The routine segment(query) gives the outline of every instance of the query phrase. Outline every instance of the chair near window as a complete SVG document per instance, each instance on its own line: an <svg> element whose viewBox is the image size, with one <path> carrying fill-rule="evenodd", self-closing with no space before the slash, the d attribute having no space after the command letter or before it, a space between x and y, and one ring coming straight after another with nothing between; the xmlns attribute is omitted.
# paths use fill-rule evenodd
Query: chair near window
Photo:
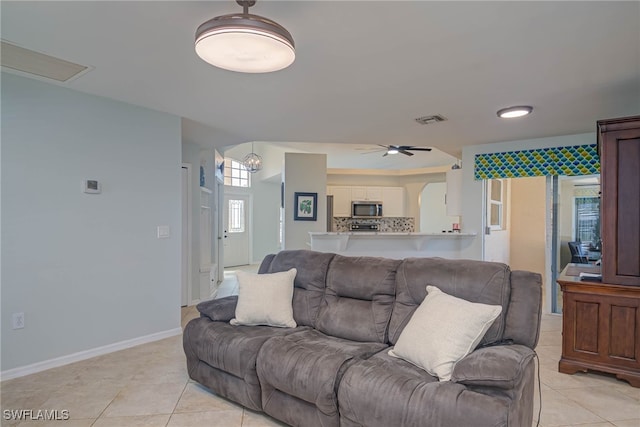
<svg viewBox="0 0 640 427"><path fill-rule="evenodd" d="M581 242L568 242L569 247L571 254L571 263L578 263L585 264L589 263L588 259L588 255L584 252L580 243Z"/></svg>

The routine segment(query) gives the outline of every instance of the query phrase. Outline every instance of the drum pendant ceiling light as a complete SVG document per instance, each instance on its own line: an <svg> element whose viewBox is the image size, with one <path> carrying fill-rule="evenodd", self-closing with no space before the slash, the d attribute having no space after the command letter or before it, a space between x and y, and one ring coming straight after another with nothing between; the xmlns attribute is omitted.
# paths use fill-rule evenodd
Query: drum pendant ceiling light
<svg viewBox="0 0 640 427"><path fill-rule="evenodd" d="M266 18L248 13L249 7L254 6L257 0L236 0L243 8L243 13L232 14L215 17L199 26L195 36L195 50L199 57L214 66L231 71L250 73L263 73L277 71L285 68L292 64L295 58L295 48L292 36L286 29L275 22Z"/></svg>

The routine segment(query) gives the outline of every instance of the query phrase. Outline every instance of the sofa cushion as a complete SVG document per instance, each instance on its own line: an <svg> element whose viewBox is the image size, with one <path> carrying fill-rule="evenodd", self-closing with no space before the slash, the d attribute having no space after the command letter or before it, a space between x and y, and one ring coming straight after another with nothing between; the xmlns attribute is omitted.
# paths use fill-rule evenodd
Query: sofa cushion
<svg viewBox="0 0 640 427"><path fill-rule="evenodd" d="M465 300L448 295L434 286L426 286L428 295L414 312L411 319L403 330L395 346L389 353L392 356L401 358L425 370L429 373L436 376L442 381L450 380L454 365L460 360L473 351L488 329L501 311L501 306L472 303Z"/></svg>
<svg viewBox="0 0 640 427"><path fill-rule="evenodd" d="M307 330L268 340L260 350L257 361L257 372L262 388L265 409L269 408L270 393L277 390L312 404L325 414L332 415L337 413L336 389L342 374L348 365L359 357L368 357L388 347L381 343L362 343L324 335L318 330ZM278 418L277 408L272 408L270 414Z"/></svg>
<svg viewBox="0 0 640 427"><path fill-rule="evenodd" d="M394 345L414 312L426 296L426 285L436 286L445 293L468 301L501 306L502 311L479 344L494 342L502 339L511 291L509 267L504 264L491 262L467 260L451 260L439 258L410 258L404 260L398 269L397 278L397 292L389 327L389 342Z"/></svg>
<svg viewBox="0 0 640 427"><path fill-rule="evenodd" d="M348 368L339 384L338 397L341 425L350 426L384 427L401 425L405 427L440 426L508 426L509 399L487 395L469 390L464 385L451 382L441 382L424 371L403 360L391 357L384 351L366 360L357 361Z"/></svg>
<svg viewBox="0 0 640 427"><path fill-rule="evenodd" d="M259 349L270 338L288 333L291 329L274 328L266 326L234 326L227 323L210 321L207 317L201 317L190 322L185 329L185 350L210 366L246 380L257 379L256 372L256 360Z"/></svg>
<svg viewBox="0 0 640 427"><path fill-rule="evenodd" d="M336 254L330 253L324 253L307 250L288 250L280 252L273 257L268 268L261 266L261 271L270 273L286 271L292 268L296 268L298 272L294 281L293 310L294 319L298 325L314 327L321 301L324 295L328 265Z"/></svg>
<svg viewBox="0 0 640 427"><path fill-rule="evenodd" d="M316 324L317 329L329 335L346 339L365 342L387 342L388 325L392 310L395 293L395 276L397 268L401 261L374 257L348 257L336 255L328 267L326 293L321 305Z"/></svg>
<svg viewBox="0 0 640 427"><path fill-rule="evenodd" d="M236 272L239 285L238 301L235 311L235 318L229 322L233 325L245 325L249 326L262 325L293 328L297 326L293 318L292 300L294 279L296 275L296 268L287 271L269 274L258 274L241 271Z"/></svg>

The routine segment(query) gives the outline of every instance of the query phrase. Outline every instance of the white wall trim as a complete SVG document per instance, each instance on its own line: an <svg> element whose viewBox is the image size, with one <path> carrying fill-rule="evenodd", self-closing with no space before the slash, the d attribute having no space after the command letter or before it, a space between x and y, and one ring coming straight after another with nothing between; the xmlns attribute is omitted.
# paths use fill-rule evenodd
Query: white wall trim
<svg viewBox="0 0 640 427"><path fill-rule="evenodd" d="M182 334L182 327L172 329L140 337L111 344L67 355L0 372L1 381L3 381L28 375L61 366L84 360L125 349Z"/></svg>
<svg viewBox="0 0 640 427"><path fill-rule="evenodd" d="M187 236L182 236L182 239L187 239L187 262L188 266L187 277L187 303L192 301L193 286L192 261L192 239L193 232L192 219L192 205L193 201L192 188L192 164L182 162L181 167L187 169Z"/></svg>

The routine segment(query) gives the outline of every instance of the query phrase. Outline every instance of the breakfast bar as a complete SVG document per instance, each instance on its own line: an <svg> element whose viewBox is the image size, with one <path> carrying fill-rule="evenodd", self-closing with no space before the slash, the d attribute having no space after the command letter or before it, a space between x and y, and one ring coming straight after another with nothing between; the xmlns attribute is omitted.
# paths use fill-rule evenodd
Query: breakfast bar
<svg viewBox="0 0 640 427"><path fill-rule="evenodd" d="M411 257L440 257L452 259L459 259L461 250L470 245L475 237L476 233L451 232L447 233L395 232L310 232L310 246L312 250L322 252L331 252L351 256L382 256L390 258L401 259Z"/></svg>

